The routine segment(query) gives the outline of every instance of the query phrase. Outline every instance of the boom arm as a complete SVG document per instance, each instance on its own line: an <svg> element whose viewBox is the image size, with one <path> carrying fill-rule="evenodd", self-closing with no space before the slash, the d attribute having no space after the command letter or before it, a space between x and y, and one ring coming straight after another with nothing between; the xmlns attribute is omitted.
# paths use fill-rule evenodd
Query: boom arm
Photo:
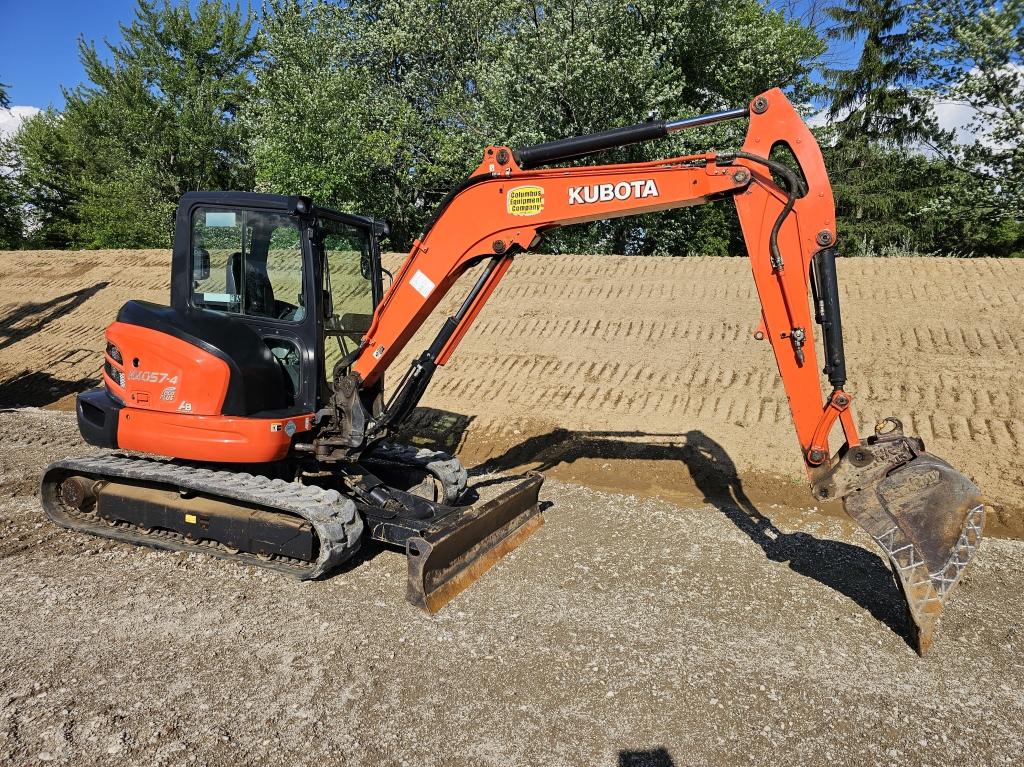
<svg viewBox="0 0 1024 767"><path fill-rule="evenodd" d="M415 245L375 313L372 324L355 353L336 368L335 413L343 428L318 439L317 454L323 460L343 459L347 451L360 451L414 409L437 366L445 364L518 252L534 246L546 230L563 225L693 205L728 196L736 205L761 306L761 323L754 336L769 340L781 375L812 491L819 500L842 498L846 512L865 529L888 555L912 620L914 646L922 653L928 648L941 610L980 544L984 515L978 487L946 462L926 452L922 439L905 435L895 419L862 444L857 435L849 396L843 389L846 377L836 277L834 201L820 151L808 128L778 89L757 96L747 109L668 123L656 122L530 147L517 154L506 147L487 147L483 162L466 182L449 195L433 223ZM685 127L748 115L749 127L742 151L728 155L710 153L636 164L540 169L531 166L577 157L614 146L652 139ZM456 315L448 318L430 348L418 357L386 407L371 416L362 402L379 388L380 376L463 272L476 262L490 259ZM810 280L815 320L823 330L824 371L833 389L822 397L807 290ZM769 159L778 144L787 147L799 164L800 174ZM830 456L827 437L838 419L846 439L842 450Z"/></svg>
<svg viewBox="0 0 1024 767"><path fill-rule="evenodd" d="M834 201L822 157L814 137L780 90L775 89L753 99L749 108L673 123L654 123L533 147L518 155L507 147L487 147L483 161L466 182L447 197L429 230L417 241L381 302L350 369L364 388L375 383L457 280L471 265L491 259L457 314L448 319L431 348L420 356L379 422L370 426L370 432L398 422L414 407L436 366L445 364L513 260L514 254L536 245L544 231L564 225L702 204L728 195L737 208L762 309L759 337L768 339L775 354L808 470L813 472L829 458L827 438L835 419L840 417L849 447L859 445L848 396L842 389L845 377L831 246L835 239ZM749 114L750 122L742 152L727 155L708 153L644 163L528 170L528 162L546 162L659 136L673 130ZM815 271L816 316L826 329L827 368L835 390L825 403L822 397L806 290L810 272ZM778 144L788 147L798 162L805 182L767 157ZM773 180L772 170L784 179L782 187Z"/></svg>

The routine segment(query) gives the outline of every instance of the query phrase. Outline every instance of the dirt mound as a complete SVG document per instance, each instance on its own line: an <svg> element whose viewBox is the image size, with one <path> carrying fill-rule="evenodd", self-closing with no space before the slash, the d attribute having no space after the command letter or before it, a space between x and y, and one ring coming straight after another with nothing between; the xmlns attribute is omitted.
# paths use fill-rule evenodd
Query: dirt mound
<svg viewBox="0 0 1024 767"><path fill-rule="evenodd" d="M558 477L645 494L705 493L701 477L739 472L755 498L799 500L803 471L781 384L768 345L752 339L760 309L745 259L521 255L448 366L438 372L415 423L421 438L457 447L466 461L506 469L539 466ZM882 416L896 415L934 451L974 477L998 513L995 528L1020 530L1024 516L1024 371L1024 262L1009 260L906 259L842 259L839 265L850 382L864 433ZM98 381L103 328L129 297L166 302L169 291L169 255L166 251L3 252L0 281L6 289L0 312L0 406L68 404L72 393ZM444 315L440 311L407 349L407 358L425 348ZM458 285L441 309L451 312L465 293Z"/></svg>

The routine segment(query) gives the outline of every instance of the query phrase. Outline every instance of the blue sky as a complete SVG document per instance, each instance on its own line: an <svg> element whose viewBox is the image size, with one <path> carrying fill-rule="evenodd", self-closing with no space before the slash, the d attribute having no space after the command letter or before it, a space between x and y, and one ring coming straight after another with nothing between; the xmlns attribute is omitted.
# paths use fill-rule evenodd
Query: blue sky
<svg viewBox="0 0 1024 767"><path fill-rule="evenodd" d="M102 40L118 41L120 37L119 23L132 19L136 0L0 0L0 81L10 86L9 93L12 104L42 108L51 104L59 108L64 105L60 86L72 87L83 80L84 74L78 59L77 42L80 36L93 41L103 50ZM833 46L828 55L830 65L847 65L855 59L859 47L855 44L842 43ZM791 8L790 13L806 14L820 5L812 0L771 0L771 6Z"/></svg>
<svg viewBox="0 0 1024 767"><path fill-rule="evenodd" d="M135 0L0 0L0 81L9 86L11 104L42 107L52 104L58 108L64 105L60 85L72 87L82 81L84 74L78 59L77 39L82 36L101 45L103 38L119 40L118 22L132 18Z"/></svg>

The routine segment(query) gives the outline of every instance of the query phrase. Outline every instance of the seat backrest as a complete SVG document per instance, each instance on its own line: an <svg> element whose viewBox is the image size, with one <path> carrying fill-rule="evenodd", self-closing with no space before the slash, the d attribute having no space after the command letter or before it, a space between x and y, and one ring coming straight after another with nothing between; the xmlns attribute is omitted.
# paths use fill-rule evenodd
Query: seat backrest
<svg viewBox="0 0 1024 767"><path fill-rule="evenodd" d="M236 251L229 256L226 265L226 273L225 278L226 292L231 295L238 295L241 282L241 262L242 258L241 253Z"/></svg>
<svg viewBox="0 0 1024 767"><path fill-rule="evenodd" d="M246 312L263 316L275 317L275 298L272 284L266 271L265 265L250 263L246 263L246 291L245 302Z"/></svg>
<svg viewBox="0 0 1024 767"><path fill-rule="evenodd" d="M264 264L249 262L245 266L245 292L242 303L246 314L274 317L276 308L274 290ZM226 267L226 291L232 295L238 295L242 288L241 270L242 266L242 253L236 252L229 256Z"/></svg>

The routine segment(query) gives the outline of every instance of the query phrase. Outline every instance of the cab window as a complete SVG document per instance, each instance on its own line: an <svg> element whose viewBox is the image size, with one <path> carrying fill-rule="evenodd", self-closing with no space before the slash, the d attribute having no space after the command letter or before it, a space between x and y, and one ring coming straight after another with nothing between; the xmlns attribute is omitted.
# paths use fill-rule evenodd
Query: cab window
<svg viewBox="0 0 1024 767"><path fill-rule="evenodd" d="M326 261L324 272L324 294L328 299L325 320L325 373L330 378L338 361L356 348L370 325L374 309L373 288L373 263L369 239L365 230L338 222L323 220L320 225L322 247Z"/></svg>
<svg viewBox="0 0 1024 767"><path fill-rule="evenodd" d="M303 264L300 231L296 220L288 215L262 211L200 207L193 211L191 221L192 270L191 304L197 307L241 315L269 318L298 323L304 319L306 302L303 291Z"/></svg>

